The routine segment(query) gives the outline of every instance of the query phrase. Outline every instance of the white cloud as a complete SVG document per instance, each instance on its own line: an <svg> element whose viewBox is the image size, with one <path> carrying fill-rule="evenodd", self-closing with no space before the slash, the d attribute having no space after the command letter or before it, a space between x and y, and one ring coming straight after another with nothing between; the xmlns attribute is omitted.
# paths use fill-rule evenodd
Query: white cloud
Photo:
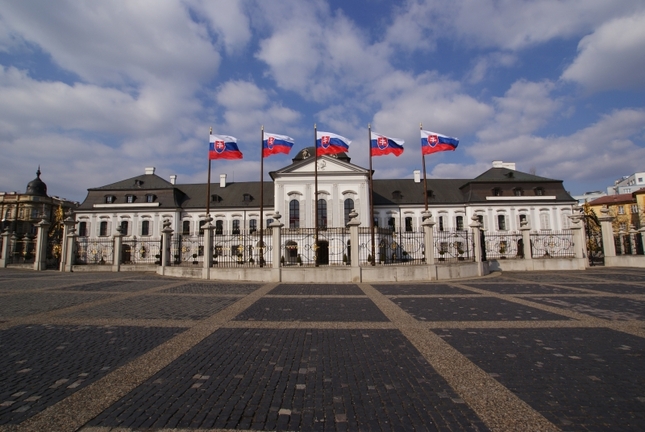
<svg viewBox="0 0 645 432"><path fill-rule="evenodd" d="M255 83L244 81L228 81L221 86L216 94L215 99L224 110L224 123L218 126L223 131L220 133L235 134L239 139L254 140L258 138L260 125L264 125L267 131L273 133L290 133L300 127L297 123L301 117L299 112L283 106L277 102L273 102L270 94L266 90L260 89ZM258 130L249 129L249 125L257 125Z"/></svg>
<svg viewBox="0 0 645 432"><path fill-rule="evenodd" d="M54 2L4 2L1 14L5 23L25 40L35 44L51 55L53 60L64 69L76 73L88 82L125 84L133 81L164 80L181 81L190 86L192 81L203 79L216 71L219 64L219 56L209 41L206 29L191 20L185 7L179 2L135 1L92 2L87 3L70 0Z"/></svg>
<svg viewBox="0 0 645 432"><path fill-rule="evenodd" d="M509 53L501 52L497 52L478 57L475 61L473 67L469 72L466 78L469 83L474 84L481 82L488 76L490 71L503 67L507 68L513 66L517 60L517 56Z"/></svg>
<svg viewBox="0 0 645 432"><path fill-rule="evenodd" d="M433 49L438 39L457 37L474 46L492 47L508 50L518 50L558 38L568 38L589 32L607 20L616 17L626 16L643 9L644 5L640 0L616 0L609 2L602 0L566 0L516 1L468 0L457 1L449 0L421 1L409 0L400 8L387 37L388 42L403 50L412 51Z"/></svg>
<svg viewBox="0 0 645 432"><path fill-rule="evenodd" d="M242 50L249 42L252 36L251 32L249 19L244 10L244 2L241 0L186 0L189 5L201 15L207 19L211 28L221 39L221 43L229 54L234 54Z"/></svg>
<svg viewBox="0 0 645 432"><path fill-rule="evenodd" d="M604 24L593 33L583 38L578 45L578 56L562 75L562 79L576 82L581 84L591 91L597 91L613 89L641 89L645 88L645 34L645 13L613 20Z"/></svg>
<svg viewBox="0 0 645 432"><path fill-rule="evenodd" d="M645 110L622 109L603 116L599 121L568 136L554 136L544 137L525 134L496 141L479 143L469 148L469 154L479 161L499 159L516 162L519 170L526 170L532 167L536 167L538 175L559 179L569 179L593 181L607 177L611 179L619 173L629 173L642 170L642 162L645 158L645 149L634 142L635 137L642 142L642 135L645 130Z"/></svg>
<svg viewBox="0 0 645 432"><path fill-rule="evenodd" d="M332 14L322 2L302 3L304 2L288 2L289 7L267 8L266 15L271 34L260 42L260 50L255 56L269 66L269 74L281 88L297 92L303 98L321 102L345 94L346 89L359 90L363 84L392 70L381 45L371 45L355 24L340 13ZM276 17L278 11L281 15Z"/></svg>
<svg viewBox="0 0 645 432"><path fill-rule="evenodd" d="M554 88L554 84L548 81L538 82L530 82L523 79L514 83L503 97L495 98L496 112L494 121L485 128L477 133L480 139L487 142L507 139L511 137L531 133L545 124L548 120L561 106L560 102L551 98L550 93Z"/></svg>

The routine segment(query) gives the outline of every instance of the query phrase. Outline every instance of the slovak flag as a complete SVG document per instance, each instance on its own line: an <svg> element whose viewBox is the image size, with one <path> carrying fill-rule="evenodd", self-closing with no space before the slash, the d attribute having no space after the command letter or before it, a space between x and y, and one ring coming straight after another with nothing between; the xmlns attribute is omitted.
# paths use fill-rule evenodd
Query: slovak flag
<svg viewBox="0 0 645 432"><path fill-rule="evenodd" d="M380 156L389 154L393 154L398 157L402 154L404 150L403 146L404 140L396 138L387 137L370 131L371 135L370 146L371 156Z"/></svg>
<svg viewBox="0 0 645 432"><path fill-rule="evenodd" d="M422 155L424 155L444 151L454 151L457 147L459 142L458 138L450 137L433 132L421 130L421 143Z"/></svg>
<svg viewBox="0 0 645 432"><path fill-rule="evenodd" d="M264 133L264 139L262 143L262 156L265 157L276 154L281 153L288 154L294 144L294 139L288 136L280 135L276 134Z"/></svg>
<svg viewBox="0 0 645 432"><path fill-rule="evenodd" d="M336 134L328 132L323 132L317 131L316 148L317 156L328 154L334 154L348 151L351 140Z"/></svg>
<svg viewBox="0 0 645 432"><path fill-rule="evenodd" d="M209 141L209 160L218 159L242 159L243 155L240 151L237 145L237 140L235 137L223 135L215 135L211 134Z"/></svg>

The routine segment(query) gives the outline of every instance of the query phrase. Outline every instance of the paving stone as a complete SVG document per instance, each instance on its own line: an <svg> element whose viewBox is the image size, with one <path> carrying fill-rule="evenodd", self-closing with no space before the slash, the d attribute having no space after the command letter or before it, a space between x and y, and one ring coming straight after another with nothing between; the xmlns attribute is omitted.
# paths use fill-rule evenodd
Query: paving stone
<svg viewBox="0 0 645 432"><path fill-rule="evenodd" d="M506 283L493 282L481 283L471 282L469 281L462 284L476 288L501 294L572 294L580 291L546 285L538 284L516 282ZM570 287L573 284L569 284Z"/></svg>
<svg viewBox="0 0 645 432"><path fill-rule="evenodd" d="M637 398L645 396L645 369L642 364L645 359L645 339L607 329L455 329L438 332L446 341L487 372L552 422L564 430L577 431L602 430L638 430L645 421L645 404Z"/></svg>
<svg viewBox="0 0 645 432"><path fill-rule="evenodd" d="M0 318L21 317L50 311L103 299L110 297L110 294L82 293L26 292L28 293L19 293L9 296L4 296L0 302Z"/></svg>
<svg viewBox="0 0 645 432"><path fill-rule="evenodd" d="M590 290L618 294L645 294L645 285L641 285L622 283L617 283L567 283L563 285L578 288L582 288Z"/></svg>
<svg viewBox="0 0 645 432"><path fill-rule="evenodd" d="M442 294L446 295L453 294L475 294L473 291L445 284L434 283L420 284L400 283L402 284L374 284L373 287L383 294L388 296L395 295L431 295Z"/></svg>
<svg viewBox="0 0 645 432"><path fill-rule="evenodd" d="M497 321L530 320L569 320L566 317L497 298L487 297L454 298L447 297L429 298L395 298L393 302L417 319L423 321Z"/></svg>
<svg viewBox="0 0 645 432"><path fill-rule="evenodd" d="M109 370L115 369L178 334L184 329L172 328L108 327L34 325L32 326L17 326L0 332L0 382L0 401L14 400L11 405L0 406L0 424L16 424L63 399L107 374ZM83 374L83 378L79 380L79 374ZM66 349L57 349L64 345ZM20 394L16 397L10 396Z"/></svg>
<svg viewBox="0 0 645 432"><path fill-rule="evenodd" d="M236 295L249 294L261 287L261 284L250 284L242 283L244 284L223 283L220 282L216 283L190 283L184 284L160 291L162 293L174 293L197 294L234 294Z"/></svg>
<svg viewBox="0 0 645 432"><path fill-rule="evenodd" d="M280 284L268 293L271 295L341 295L364 295L363 291L355 284Z"/></svg>
<svg viewBox="0 0 645 432"><path fill-rule="evenodd" d="M458 417L452 417L451 430L488 430L466 404L452 402L457 395L397 330L316 330L220 329L94 419L89 425L116 427L123 418L137 418L130 424L131 428L232 428L308 430L335 430L339 427L364 430L409 430L411 415L429 431L448 426L441 413L460 412ZM184 407L191 406L180 420L171 423L164 415L176 409L174 405L179 398ZM188 385L196 374L210 376L202 387L194 389ZM135 413L137 407L151 399L152 410L144 415ZM211 416L194 423L196 413L208 410ZM450 396L439 408L438 389ZM376 407L374 411L355 409L366 406ZM306 389L296 389L301 379ZM272 404L277 392L279 399L278 405ZM381 420L375 425L373 414ZM425 378L423 382L416 380L420 375ZM154 384L160 378L164 384ZM146 422L150 418L158 419L152 422ZM320 412L316 406L325 407Z"/></svg>
<svg viewBox="0 0 645 432"><path fill-rule="evenodd" d="M235 320L271 321L330 321L353 322L373 321L380 322L389 321L371 300L359 298L317 298L262 298L236 317Z"/></svg>
<svg viewBox="0 0 645 432"><path fill-rule="evenodd" d="M559 307L599 318L610 320L645 320L645 301L641 301L627 298L609 297L598 297L569 296L565 297L550 298L531 297L529 300L548 305Z"/></svg>
<svg viewBox="0 0 645 432"><path fill-rule="evenodd" d="M142 295L124 300L104 304L72 313L68 316L80 317L147 319L197 320L202 319L217 313L239 299L236 297L216 297L165 295Z"/></svg>

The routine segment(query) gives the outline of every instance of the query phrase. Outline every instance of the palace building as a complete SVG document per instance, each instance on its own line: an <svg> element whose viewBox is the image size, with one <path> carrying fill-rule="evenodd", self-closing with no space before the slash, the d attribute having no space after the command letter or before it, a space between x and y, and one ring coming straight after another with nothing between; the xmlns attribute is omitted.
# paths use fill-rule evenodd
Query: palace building
<svg viewBox="0 0 645 432"><path fill-rule="evenodd" d="M207 184L180 184L175 175L166 180L155 174L155 168L146 168L144 174L103 186L89 189L87 197L76 211L77 236L92 238L113 236L119 226L124 237L160 238L164 221L168 221L174 232L183 235L197 235L207 219L207 199L216 234L254 233L260 228L260 216L266 228L277 211L286 229L313 228L317 205L319 229L346 227L351 210L356 210L362 227L369 227L369 170L351 163L350 158L344 153L317 158L318 200L315 199L315 166L314 147L302 149L292 160L292 164L270 173L272 181L265 181L263 195L260 190L261 182L229 182L224 174L211 187L207 198ZM569 227L569 217L576 202L566 191L561 180L548 179L515 170L515 164L496 161L490 169L474 178L427 180L428 209L432 212L436 230L467 230L473 216L477 217L487 232L510 232L518 230L522 221L526 220L533 231L561 230ZM372 193L375 226L397 232L420 232L425 205L424 183L418 170L411 179L374 179ZM264 199L262 217L260 213L260 196Z"/></svg>

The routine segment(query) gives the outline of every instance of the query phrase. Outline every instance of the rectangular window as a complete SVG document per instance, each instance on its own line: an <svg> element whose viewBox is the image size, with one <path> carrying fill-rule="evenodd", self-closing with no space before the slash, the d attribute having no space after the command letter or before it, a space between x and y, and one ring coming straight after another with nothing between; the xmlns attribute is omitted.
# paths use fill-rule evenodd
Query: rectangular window
<svg viewBox="0 0 645 432"><path fill-rule="evenodd" d="M480 214L477 215L478 222L482 225L481 228L482 230L486 229L485 219L484 215Z"/></svg>
<svg viewBox="0 0 645 432"><path fill-rule="evenodd" d="M550 217L549 213L543 212L544 213L540 213L540 228L543 230L547 230L551 229L550 224Z"/></svg>
<svg viewBox="0 0 645 432"><path fill-rule="evenodd" d="M99 227L99 236L106 236L109 234L107 233L108 227L108 222L106 221L101 221Z"/></svg>
<svg viewBox="0 0 645 432"><path fill-rule="evenodd" d="M637 215L639 213L638 209L638 205L636 204L632 204L631 207L631 214L633 215Z"/></svg>
<svg viewBox="0 0 645 432"><path fill-rule="evenodd" d="M124 235L128 235L128 231L129 225L128 221L121 221L120 227L121 229L121 234Z"/></svg>
<svg viewBox="0 0 645 432"><path fill-rule="evenodd" d="M86 237L87 235L87 222L80 222L79 225L78 231L78 235L82 237Z"/></svg>
<svg viewBox="0 0 645 432"><path fill-rule="evenodd" d="M412 221L412 217L406 217L405 220L405 231L408 232L412 232L413 230Z"/></svg>
<svg viewBox="0 0 645 432"><path fill-rule="evenodd" d="M234 219L232 223L232 234L240 234L240 220L238 219Z"/></svg>
<svg viewBox="0 0 645 432"><path fill-rule="evenodd" d="M134 201L134 196L132 195L127 195L126 198L126 202L129 203L133 203Z"/></svg>
<svg viewBox="0 0 645 432"><path fill-rule="evenodd" d="M150 223L148 220L144 220L143 222L142 220L141 231L141 235L144 236L149 236L149 227Z"/></svg>
<svg viewBox="0 0 645 432"><path fill-rule="evenodd" d="M154 202L154 195L150 194L146 195L146 201L147 203L151 203Z"/></svg>
<svg viewBox="0 0 645 432"><path fill-rule="evenodd" d="M259 222L255 219L251 219L249 222L249 230L250 234L253 234L257 232L257 222Z"/></svg>
<svg viewBox="0 0 645 432"><path fill-rule="evenodd" d="M209 221L201 220L199 223L199 235L204 235L204 228L203 228L208 222Z"/></svg>
<svg viewBox="0 0 645 432"><path fill-rule="evenodd" d="M507 229L506 223L506 219L505 215L499 215L497 216L498 224L498 230L501 231L506 231Z"/></svg>
<svg viewBox="0 0 645 432"><path fill-rule="evenodd" d="M620 205L618 206L617 207L617 214L622 215L626 214L625 213L625 211L624 206Z"/></svg>
<svg viewBox="0 0 645 432"><path fill-rule="evenodd" d="M392 217L388 219L388 226L390 230L394 232L396 230L395 227L395 218Z"/></svg>
<svg viewBox="0 0 645 432"><path fill-rule="evenodd" d="M464 227L463 220L463 216L456 216L456 229L459 231L463 231Z"/></svg>
<svg viewBox="0 0 645 432"><path fill-rule="evenodd" d="M439 231L444 231L444 217L439 215L438 220Z"/></svg>
<svg viewBox="0 0 645 432"><path fill-rule="evenodd" d="M190 221L186 220L182 222L182 235L188 236L189 234L190 236Z"/></svg>

